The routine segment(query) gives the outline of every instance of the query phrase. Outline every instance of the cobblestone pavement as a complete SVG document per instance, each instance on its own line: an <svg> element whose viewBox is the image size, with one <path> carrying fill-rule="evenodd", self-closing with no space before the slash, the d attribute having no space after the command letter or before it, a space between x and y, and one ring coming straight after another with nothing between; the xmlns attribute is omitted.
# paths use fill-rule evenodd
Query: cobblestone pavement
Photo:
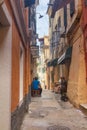
<svg viewBox="0 0 87 130"><path fill-rule="evenodd" d="M53 92L46 90L44 90L42 96L40 97L35 97L31 99L31 104L29 106L29 110L27 114L26 114L21 127L21 130L87 130L87 116L85 115L79 110L75 108L68 102L64 102L60 100L60 95L58 94L54 94Z"/></svg>

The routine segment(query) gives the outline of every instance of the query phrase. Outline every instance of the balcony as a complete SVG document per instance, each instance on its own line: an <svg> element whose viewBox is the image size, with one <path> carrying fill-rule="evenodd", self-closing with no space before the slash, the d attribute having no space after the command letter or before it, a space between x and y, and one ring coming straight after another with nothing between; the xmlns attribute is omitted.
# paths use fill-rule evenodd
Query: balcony
<svg viewBox="0 0 87 130"><path fill-rule="evenodd" d="M80 20L81 15L82 11L82 1L80 0L77 1L75 0L76 6L75 11L72 18L71 17L71 22L68 24L67 31L68 34L72 34L71 33L76 27L76 25ZM68 7L68 9L69 9L69 8Z"/></svg>

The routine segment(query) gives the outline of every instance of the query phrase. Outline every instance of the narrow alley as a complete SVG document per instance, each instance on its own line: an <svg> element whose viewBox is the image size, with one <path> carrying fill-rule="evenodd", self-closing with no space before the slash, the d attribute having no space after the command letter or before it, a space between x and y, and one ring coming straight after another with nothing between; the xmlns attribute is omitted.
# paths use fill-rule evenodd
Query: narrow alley
<svg viewBox="0 0 87 130"><path fill-rule="evenodd" d="M0 118L0 130L87 130L87 0L0 0ZM60 100L69 100L65 102ZM39 97L31 97L36 95Z"/></svg>
<svg viewBox="0 0 87 130"><path fill-rule="evenodd" d="M64 102L60 100L60 94L56 94L49 90L43 90L42 96L40 97L35 97L31 98L31 103L30 103L28 112L25 116L21 127L21 130L87 130L87 116L85 115L79 110L75 108L69 102Z"/></svg>

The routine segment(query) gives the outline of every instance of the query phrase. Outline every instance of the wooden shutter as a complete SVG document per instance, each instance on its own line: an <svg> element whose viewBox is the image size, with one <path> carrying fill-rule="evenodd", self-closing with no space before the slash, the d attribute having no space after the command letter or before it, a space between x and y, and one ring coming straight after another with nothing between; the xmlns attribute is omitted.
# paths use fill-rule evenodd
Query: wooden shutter
<svg viewBox="0 0 87 130"><path fill-rule="evenodd" d="M72 17L75 12L75 0L72 0L70 3L70 16Z"/></svg>

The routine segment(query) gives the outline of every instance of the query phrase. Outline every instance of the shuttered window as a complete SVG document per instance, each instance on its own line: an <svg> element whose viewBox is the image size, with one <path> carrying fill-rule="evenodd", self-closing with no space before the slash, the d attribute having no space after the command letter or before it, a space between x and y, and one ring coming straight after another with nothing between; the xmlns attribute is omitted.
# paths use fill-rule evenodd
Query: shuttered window
<svg viewBox="0 0 87 130"><path fill-rule="evenodd" d="M30 29L31 25L31 16L30 18L31 14L31 11L29 7L28 10L28 26Z"/></svg>
<svg viewBox="0 0 87 130"><path fill-rule="evenodd" d="M75 0L72 0L70 3L70 16L72 17L75 12Z"/></svg>
<svg viewBox="0 0 87 130"><path fill-rule="evenodd" d="M64 25L66 29L67 26L67 6L65 6L64 9Z"/></svg>
<svg viewBox="0 0 87 130"><path fill-rule="evenodd" d="M58 32L60 30L61 24L61 17L59 17L58 20Z"/></svg>
<svg viewBox="0 0 87 130"><path fill-rule="evenodd" d="M25 7L31 7L34 3L35 5L35 0L24 0Z"/></svg>

